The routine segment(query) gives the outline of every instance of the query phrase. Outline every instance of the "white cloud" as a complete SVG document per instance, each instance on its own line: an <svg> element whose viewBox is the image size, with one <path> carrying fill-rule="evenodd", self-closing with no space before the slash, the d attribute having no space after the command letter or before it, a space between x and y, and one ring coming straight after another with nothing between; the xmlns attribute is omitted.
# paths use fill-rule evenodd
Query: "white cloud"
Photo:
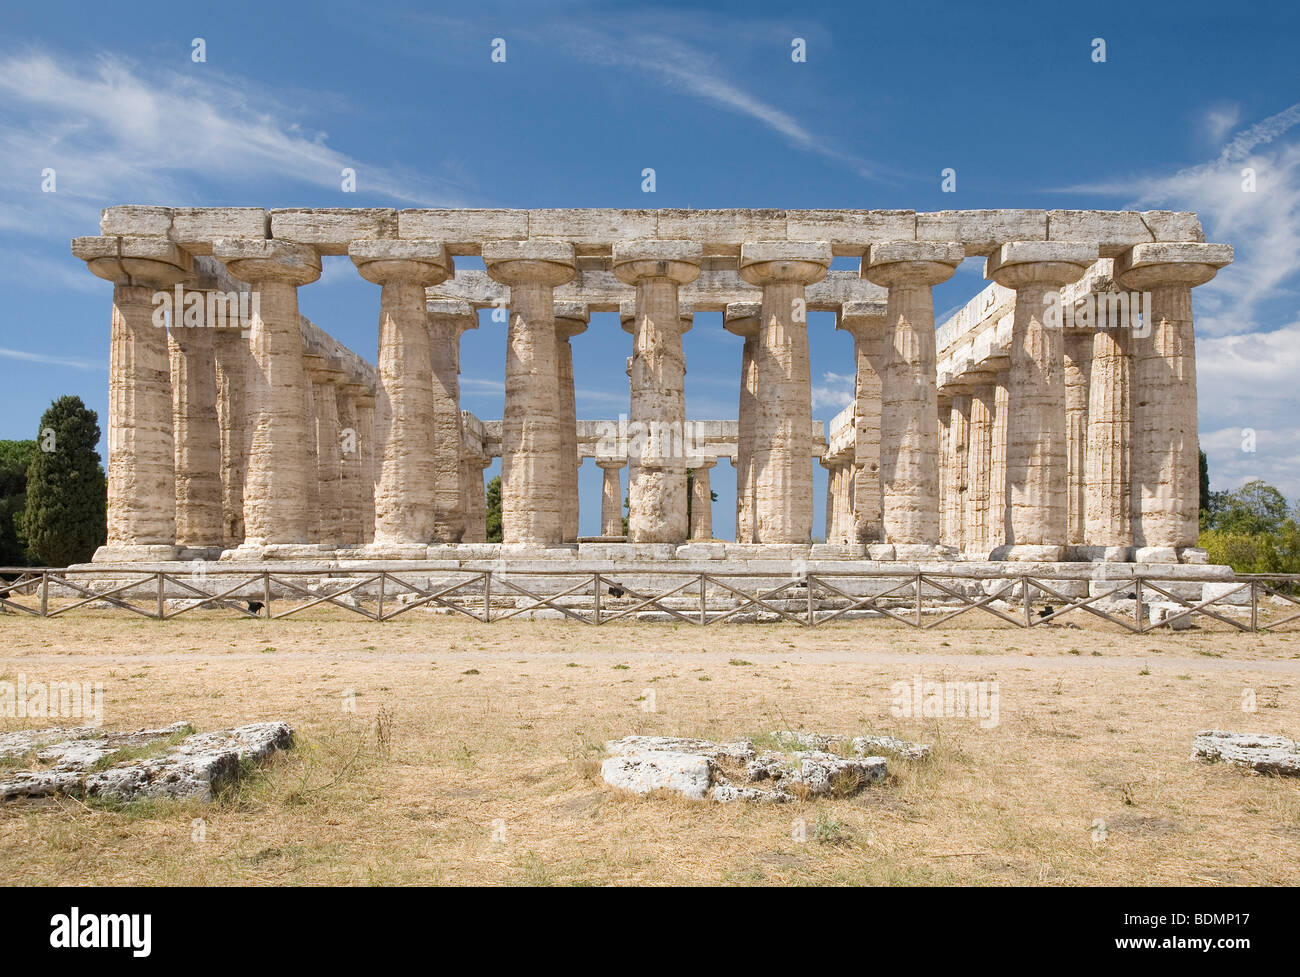
<svg viewBox="0 0 1300 977"><path fill-rule="evenodd" d="M6 358L29 362L54 365L92 371L107 372L107 364L101 361L90 361L67 357L4 348L0 348L0 358Z"/></svg>
<svg viewBox="0 0 1300 977"><path fill-rule="evenodd" d="M830 408L837 412L852 402L854 397L855 379L854 375L847 375L824 371L821 383L813 383L812 388L812 406L814 410L825 408Z"/></svg>

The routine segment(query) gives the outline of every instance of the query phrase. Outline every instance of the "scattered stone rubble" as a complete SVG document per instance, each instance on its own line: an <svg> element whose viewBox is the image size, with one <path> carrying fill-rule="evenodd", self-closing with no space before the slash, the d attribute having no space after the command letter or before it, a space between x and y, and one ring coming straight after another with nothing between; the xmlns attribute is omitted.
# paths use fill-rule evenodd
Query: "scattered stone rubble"
<svg viewBox="0 0 1300 977"><path fill-rule="evenodd" d="M1206 730L1196 733L1193 757L1208 762L1222 761L1248 768L1259 773L1289 776L1300 776L1300 743L1278 735L1255 733L1239 733L1216 730Z"/></svg>
<svg viewBox="0 0 1300 977"><path fill-rule="evenodd" d="M51 796L59 794L124 802L144 798L173 797L211 801L219 788L238 779L243 761L261 763L277 750L290 748L294 731L284 722L255 723L230 729L196 734L188 723L182 722L159 728L118 734L89 727L43 729L0 734L0 760L22 758L34 753L36 769L23 769L0 775L0 801ZM155 744L157 753L103 764L120 750L147 748Z"/></svg>
<svg viewBox="0 0 1300 977"><path fill-rule="evenodd" d="M844 737L781 730L770 734L777 750L759 752L750 740L722 743L674 737L630 736L605 744L610 756L602 762L601 775L608 784L643 795L662 789L675 791L690 799L721 802L785 803L799 796L823 796L836 792L855 793L867 785L883 781L887 771L887 759L875 753L886 752L918 761L930 757L930 747L889 737L862 736L851 739L852 758L830 751L834 744L847 741Z"/></svg>

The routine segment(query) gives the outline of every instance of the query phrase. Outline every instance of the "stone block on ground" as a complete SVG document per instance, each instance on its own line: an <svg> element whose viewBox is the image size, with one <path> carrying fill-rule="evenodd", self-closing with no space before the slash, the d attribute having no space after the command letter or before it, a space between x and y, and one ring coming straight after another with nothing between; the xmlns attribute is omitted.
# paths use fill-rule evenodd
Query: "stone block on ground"
<svg viewBox="0 0 1300 977"><path fill-rule="evenodd" d="M1195 734L1193 757L1208 762L1221 761L1248 768L1258 773L1300 777L1300 743L1279 735L1205 730Z"/></svg>

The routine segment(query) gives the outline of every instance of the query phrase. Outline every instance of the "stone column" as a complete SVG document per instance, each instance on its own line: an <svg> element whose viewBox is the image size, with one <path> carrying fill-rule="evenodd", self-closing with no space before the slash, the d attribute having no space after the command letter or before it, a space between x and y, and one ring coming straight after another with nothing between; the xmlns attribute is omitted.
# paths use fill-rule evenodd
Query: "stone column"
<svg viewBox="0 0 1300 977"><path fill-rule="evenodd" d="M315 428L310 437L315 442L317 483L316 506L316 542L333 550L342 543L344 530L343 469L339 392L344 376L340 362L309 354L305 360L313 396Z"/></svg>
<svg viewBox="0 0 1300 977"><path fill-rule="evenodd" d="M572 279L577 271L574 246L553 240L486 242L483 247L483 259L490 277L511 287L511 312L507 344L505 406L502 427L502 510L504 543L513 545L540 546L561 544L564 532L560 501L560 440L553 288Z"/></svg>
<svg viewBox="0 0 1300 977"><path fill-rule="evenodd" d="M596 463L603 471L602 514L601 536L607 538L622 538L624 535L622 523L623 497L619 472L627 462L621 459L598 459Z"/></svg>
<svg viewBox="0 0 1300 977"><path fill-rule="evenodd" d="M713 538L711 511L712 501L712 493L710 481L710 471L716 464L716 458L704 458L690 462L693 474L692 479L690 540L707 541Z"/></svg>
<svg viewBox="0 0 1300 977"><path fill-rule="evenodd" d="M1115 260L1114 275L1123 288L1151 293L1140 328L1132 335L1131 440L1132 515L1138 562L1174 562L1182 558L1181 550L1195 547L1198 536L1199 483L1195 351L1191 289L1212 279L1219 269L1232 262L1233 252L1228 245L1152 243L1136 245Z"/></svg>
<svg viewBox="0 0 1300 977"><path fill-rule="evenodd" d="M369 390L355 399L357 414L357 445L359 456L361 484L361 510L360 515L362 542L366 544L373 542L376 518L375 501L378 476L378 462L374 438L376 401L375 393Z"/></svg>
<svg viewBox="0 0 1300 977"><path fill-rule="evenodd" d="M95 561L173 559L179 555L176 541L175 466L172 402L166 334L161 318L154 322L154 291L168 289L190 276L190 256L166 240L145 238L87 237L72 241L72 252L87 263L91 273L114 283L110 357L107 543L95 553Z"/></svg>
<svg viewBox="0 0 1300 977"><path fill-rule="evenodd" d="M757 353L761 307L760 303L732 303L727 306L724 315L724 329L744 339L738 412L738 434L735 464L737 484L736 499L736 541L742 543L754 543L754 485L752 459L757 388Z"/></svg>
<svg viewBox="0 0 1300 977"><path fill-rule="evenodd" d="M1101 323L1093 333L1085 460L1086 496L1085 542L1089 547L1101 549L1099 555L1108 560L1128 561L1133 541L1130 516L1132 494L1130 477L1129 348L1131 333L1128 323Z"/></svg>
<svg viewBox="0 0 1300 977"><path fill-rule="evenodd" d="M984 382L974 387L971 395L967 483L968 487L964 542L966 552L978 559L985 559L990 549L989 528L992 521L990 481L992 462L992 445L995 411L995 385L991 382Z"/></svg>
<svg viewBox="0 0 1300 977"><path fill-rule="evenodd" d="M949 517L949 545L962 552L966 545L966 521L969 433L971 398L968 393L954 392L950 404L948 488L947 493Z"/></svg>
<svg viewBox="0 0 1300 977"><path fill-rule="evenodd" d="M837 527L836 519L838 512L838 499L835 487L835 481L838 467L830 458L822 458L821 463L827 472L827 486L825 500L825 535L827 543L835 542Z"/></svg>
<svg viewBox="0 0 1300 977"><path fill-rule="evenodd" d="M357 546L363 544L362 513L363 478L357 400L365 391L365 387L356 382L346 382L339 389L337 398L340 454L340 525L339 544L345 546Z"/></svg>
<svg viewBox="0 0 1300 977"><path fill-rule="evenodd" d="M939 393L937 401L938 412L939 476L938 485L939 525L939 538L942 545L949 546L951 535L951 495L950 490L952 461L951 454L951 396L946 393Z"/></svg>
<svg viewBox="0 0 1300 977"><path fill-rule="evenodd" d="M424 288L443 281L453 273L452 263L442 242L426 241L373 240L352 242L348 252L362 277L382 287L379 323L378 363L379 386L377 391L379 472L375 497L375 545L398 557L420 557L425 546L438 538L439 477L446 473L436 467L434 440L439 406L444 420L448 420L446 399L439 405L433 387L433 361ZM453 469L458 497L459 473ZM458 465L459 442L454 445Z"/></svg>
<svg viewBox="0 0 1300 977"><path fill-rule="evenodd" d="M1009 408L1016 421L1008 426L1007 469L1009 505L1009 536L996 558L1047 561L1065 560L1068 535L1068 472L1066 452L1066 401L1064 371L1064 335L1060 287L1078 280L1097 257L1097 246L1050 242L1015 242L1005 244L987 259L986 277L1016 291L1012 338Z"/></svg>
<svg viewBox="0 0 1300 977"><path fill-rule="evenodd" d="M987 547L990 553L1005 545L1008 538L1007 448L1009 435L1010 372L1007 368L997 373L994 385L994 404L989 483L989 511Z"/></svg>
<svg viewBox="0 0 1300 977"><path fill-rule="evenodd" d="M847 302L841 308L836 328L849 332L853 339L855 355L855 437L852 510L854 523L848 530L848 543L875 543L882 539L882 501L880 475L881 402L883 378L889 346L888 317L882 314L877 303Z"/></svg>
<svg viewBox="0 0 1300 977"><path fill-rule="evenodd" d="M486 495L483 472L491 464L492 458L468 456L465 462L469 473L468 488L466 495L466 517L465 532L461 541L467 543L482 543L486 541Z"/></svg>
<svg viewBox="0 0 1300 977"><path fill-rule="evenodd" d="M631 241L614 245L613 271L620 280L636 287L636 313L632 322L633 350L630 383L631 468L629 482L629 541L636 543L681 543L688 534L684 424L685 418L684 389L685 361L681 343L682 317L678 303L678 288L698 278L702 251L700 244L683 241Z"/></svg>
<svg viewBox="0 0 1300 977"><path fill-rule="evenodd" d="M243 493L249 437L249 421L246 406L245 389L250 372L256 368L245 331L236 326L214 330L217 392L217 412L220 434L222 514L222 546L227 549L237 547L243 540Z"/></svg>
<svg viewBox="0 0 1300 977"><path fill-rule="evenodd" d="M464 429L459 400L460 344L463 333L478 326L478 318L473 306L466 302L432 301L427 303L432 371L432 412L429 435L433 477L433 542L454 543L462 540L467 523L467 502L463 494L463 463Z"/></svg>
<svg viewBox="0 0 1300 977"><path fill-rule="evenodd" d="M880 461L885 542L895 545L895 554L899 559L933 556L939 539L938 407L936 385L936 358L932 286L949 279L964 256L962 245L951 243L891 242L872 246L863 263L863 274L871 281L889 288L887 312L890 342L882 383Z"/></svg>
<svg viewBox="0 0 1300 977"><path fill-rule="evenodd" d="M304 504L316 472L308 472L307 427L304 405L307 380L304 372L302 328L298 309L297 288L316 280L320 274L320 257L312 247L282 241L232 238L214 241L214 254L234 278L251 283L256 306L248 340L253 358L245 389L250 432L244 486L244 547L252 556L294 555L294 551L269 552L264 548L276 546L301 546L308 542L311 513Z"/></svg>
<svg viewBox="0 0 1300 977"><path fill-rule="evenodd" d="M181 325L174 319L168 338L172 383L175 455L176 543L210 558L218 557L223 541L221 462L221 432L218 419L215 356L215 330L202 322L192 326Z"/></svg>
<svg viewBox="0 0 1300 977"><path fill-rule="evenodd" d="M831 247L826 242L747 242L742 245L739 272L744 281L763 287L763 294L756 364L757 387L752 463L754 471L755 541L762 543L807 543L811 538L813 508L811 392L805 287L824 278L831 262Z"/></svg>
<svg viewBox="0 0 1300 977"><path fill-rule="evenodd" d="M1064 367L1068 501L1067 521L1068 529L1067 542L1073 546L1084 545L1088 487L1085 474L1085 461L1088 419L1088 406L1093 338L1092 330L1070 329L1064 333Z"/></svg>
<svg viewBox="0 0 1300 977"><path fill-rule="evenodd" d="M300 502L306 512L307 536L309 543L320 545L321 540L320 509L320 492L317 438L318 434L314 384L310 380L307 356L303 357L302 413L306 435L305 440L305 477L303 483L305 494Z"/></svg>
<svg viewBox="0 0 1300 977"><path fill-rule="evenodd" d="M558 303L555 310L557 359L558 409L560 432L560 465L559 476L563 521L563 542L576 543L579 531L579 475L581 460L578 454L576 404L571 338L586 331L589 321L587 306L579 303Z"/></svg>

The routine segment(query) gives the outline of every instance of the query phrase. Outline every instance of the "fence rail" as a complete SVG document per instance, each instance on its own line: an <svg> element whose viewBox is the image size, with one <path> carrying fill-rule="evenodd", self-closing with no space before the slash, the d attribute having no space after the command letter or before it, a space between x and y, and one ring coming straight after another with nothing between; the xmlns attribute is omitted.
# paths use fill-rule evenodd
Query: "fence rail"
<svg viewBox="0 0 1300 977"><path fill-rule="evenodd" d="M1243 632L1274 630L1300 620L1300 574L1213 576L1141 574L1122 578L1066 572L1009 573L987 568L940 572L875 569L791 573L654 569L553 570L412 568L248 569L218 567L193 571L26 568L0 568L0 610L50 619L87 607L119 609L151 619L171 620L199 610L225 610L237 617L280 620L320 607L340 608L375 622L389 621L424 607L488 624L520 617L554 616L596 626L622 620L664 620L702 626L733 621L786 621L806 627L855 618L882 618L920 629L933 629L973 610L1019 628L1046 626L1069 614L1092 615L1138 635L1200 617ZM1188 590L1206 583L1225 585L1207 599L1188 596ZM1148 613L1158 604L1161 617Z"/></svg>

